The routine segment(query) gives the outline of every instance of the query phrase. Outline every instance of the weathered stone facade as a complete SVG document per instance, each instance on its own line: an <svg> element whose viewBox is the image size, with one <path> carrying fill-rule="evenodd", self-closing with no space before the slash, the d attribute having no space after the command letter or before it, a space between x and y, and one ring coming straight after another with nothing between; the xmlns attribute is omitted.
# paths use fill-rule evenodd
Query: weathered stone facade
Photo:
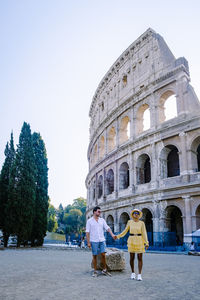
<svg viewBox="0 0 200 300"><path fill-rule="evenodd" d="M86 179L87 194L87 217L92 216L92 209L96 204L100 205L105 219L116 232L121 231L129 218L130 212L135 207L142 210L151 244L158 245L163 242L180 244L184 243L184 234L190 233L200 227L200 103L190 83L189 69L187 60L183 57L176 59L161 36L149 28L145 33L138 38L115 62L99 84L91 104L89 115L91 119L90 128L90 141L88 149L89 172ZM176 107L173 111L173 117L167 120L166 115L167 103L169 99L175 101ZM149 121L143 122L149 113Z"/></svg>

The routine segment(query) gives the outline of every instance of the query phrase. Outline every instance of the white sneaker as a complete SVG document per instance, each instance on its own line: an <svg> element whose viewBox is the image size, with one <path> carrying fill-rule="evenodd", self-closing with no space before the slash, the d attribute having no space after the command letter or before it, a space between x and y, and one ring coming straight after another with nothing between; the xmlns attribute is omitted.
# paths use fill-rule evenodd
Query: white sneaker
<svg viewBox="0 0 200 300"><path fill-rule="evenodd" d="M138 281L142 281L142 277L141 274L138 274L137 279Z"/></svg>
<svg viewBox="0 0 200 300"><path fill-rule="evenodd" d="M136 274L135 273L131 273L131 279L136 279Z"/></svg>

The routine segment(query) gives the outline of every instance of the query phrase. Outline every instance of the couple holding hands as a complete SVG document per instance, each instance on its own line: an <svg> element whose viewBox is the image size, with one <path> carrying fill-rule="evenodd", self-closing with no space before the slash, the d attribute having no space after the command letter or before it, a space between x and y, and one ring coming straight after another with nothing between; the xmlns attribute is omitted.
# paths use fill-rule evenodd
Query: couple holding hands
<svg viewBox="0 0 200 300"><path fill-rule="evenodd" d="M137 254L138 262L138 273L137 280L141 281L142 277L141 275L143 263L143 254L149 245L146 229L144 222L139 219L142 217L142 212L136 208L131 211L131 217L132 219L128 221L126 227L123 232L115 236L112 231L104 219L100 217L101 211L100 207L96 206L93 210L93 216L87 220L86 229L86 235L87 239L88 247L92 249L94 270L93 277L97 277L97 255L101 252L101 258L103 266L102 274L112 276L108 272L106 268L106 264L105 253L106 253L105 244L104 230L108 231L114 240L119 239L125 235L129 230L129 237L127 243L128 247L128 251L130 254L130 264L132 273L131 274L131 279L136 279L136 276L134 268L134 264L135 254Z"/></svg>

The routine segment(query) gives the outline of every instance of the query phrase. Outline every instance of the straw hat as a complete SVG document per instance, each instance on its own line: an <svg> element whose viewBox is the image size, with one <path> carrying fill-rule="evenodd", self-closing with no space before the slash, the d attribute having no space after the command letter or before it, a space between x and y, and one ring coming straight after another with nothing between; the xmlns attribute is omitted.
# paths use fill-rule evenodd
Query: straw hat
<svg viewBox="0 0 200 300"><path fill-rule="evenodd" d="M141 211L138 209L133 209L131 212L131 216L133 219L133 213L136 212L134 211L139 212L139 219L141 219L143 215L142 211Z"/></svg>

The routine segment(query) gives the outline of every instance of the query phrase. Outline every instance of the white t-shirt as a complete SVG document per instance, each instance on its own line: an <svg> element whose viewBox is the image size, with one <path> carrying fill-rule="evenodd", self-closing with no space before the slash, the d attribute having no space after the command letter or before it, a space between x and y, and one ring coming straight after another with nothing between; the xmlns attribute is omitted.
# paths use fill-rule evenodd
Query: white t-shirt
<svg viewBox="0 0 200 300"><path fill-rule="evenodd" d="M106 231L110 228L107 224L105 220L102 218L98 218L98 221L96 221L94 217L91 217L91 218L87 220L86 227L86 232L89 232L90 234L90 241L93 242L101 242L105 241L104 232L105 229Z"/></svg>

